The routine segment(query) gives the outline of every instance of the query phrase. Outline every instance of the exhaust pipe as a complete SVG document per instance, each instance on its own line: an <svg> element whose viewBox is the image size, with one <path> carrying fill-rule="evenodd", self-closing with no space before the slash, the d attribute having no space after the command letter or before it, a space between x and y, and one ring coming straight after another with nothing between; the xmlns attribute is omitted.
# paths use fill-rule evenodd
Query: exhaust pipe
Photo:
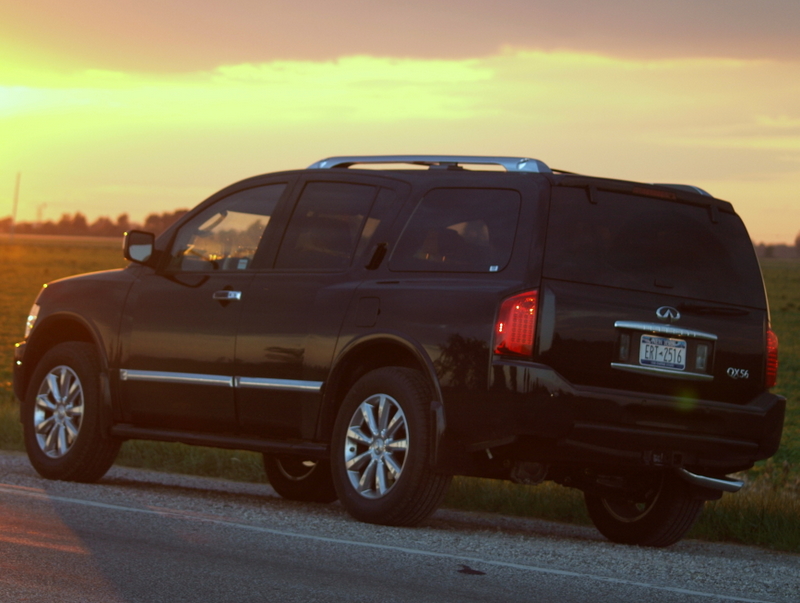
<svg viewBox="0 0 800 603"><path fill-rule="evenodd" d="M689 483L693 485L705 488L710 489L734 493L739 491L744 485L743 481L726 478L713 478L694 474L680 467L677 471L677 475Z"/></svg>

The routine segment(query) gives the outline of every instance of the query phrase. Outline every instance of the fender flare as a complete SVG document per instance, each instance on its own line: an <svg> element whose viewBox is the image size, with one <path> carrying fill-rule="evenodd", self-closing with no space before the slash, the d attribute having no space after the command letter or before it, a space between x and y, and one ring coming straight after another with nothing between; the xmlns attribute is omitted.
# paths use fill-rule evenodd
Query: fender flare
<svg viewBox="0 0 800 603"><path fill-rule="evenodd" d="M364 334L351 340L339 350L331 366L326 386L337 382L341 377L343 371L342 367L348 359L358 348L378 343L388 343L401 347L415 359L419 367L432 386L432 398L430 402L431 424L431 443L429 463L433 466L437 466L441 460L441 453L443 442L447 429L446 413L441 389L436 371L432 361L422 346L397 332L389 331L383 331ZM319 427L321 428L326 415L334 404L332 388L326 387L323 393L323 410L321 414Z"/></svg>
<svg viewBox="0 0 800 603"><path fill-rule="evenodd" d="M110 367L106 350L102 343L102 339L94 325L79 314L67 311L63 311L44 317L35 327L25 343L25 355L30 359L32 353L37 355L37 360L45 354L47 347L45 343L48 339L46 335L52 331L51 324L60 321L67 321L77 325L89 335L89 342L95 347L100 364L100 372L98 376L98 385L101 397L101 420L107 433L110 433L110 429L113 423L112 400L110 380ZM27 395L31 377L37 365L23 359L25 366L23 373L24 386L20 392L23 400Z"/></svg>

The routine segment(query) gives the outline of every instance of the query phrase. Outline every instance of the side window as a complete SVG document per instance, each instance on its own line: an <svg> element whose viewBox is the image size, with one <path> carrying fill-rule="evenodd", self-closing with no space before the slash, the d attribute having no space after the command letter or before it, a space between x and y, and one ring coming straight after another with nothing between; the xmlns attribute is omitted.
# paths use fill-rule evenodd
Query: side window
<svg viewBox="0 0 800 603"><path fill-rule="evenodd" d="M436 189L429 192L419 203L402 234L389 263L390 270L398 271L455 272L496 272L503 269L510 259L520 208L520 195L515 191L499 189Z"/></svg>
<svg viewBox="0 0 800 603"><path fill-rule="evenodd" d="M331 182L312 182L305 186L289 223L276 259L276 269L310 269L330 271L344 270L350 265L356 246L361 240L365 222L377 193L376 187L356 184Z"/></svg>
<svg viewBox="0 0 800 603"><path fill-rule="evenodd" d="M395 192L387 188L381 188L361 231L355 256L357 258L367 251L373 243L373 238L385 216L389 213L390 206L395 202L396 197Z"/></svg>
<svg viewBox="0 0 800 603"><path fill-rule="evenodd" d="M242 270L250 268L257 248L274 210L286 186L282 183L257 187L234 193L211 206L182 226L175 239L171 252L171 269L181 271Z"/></svg>

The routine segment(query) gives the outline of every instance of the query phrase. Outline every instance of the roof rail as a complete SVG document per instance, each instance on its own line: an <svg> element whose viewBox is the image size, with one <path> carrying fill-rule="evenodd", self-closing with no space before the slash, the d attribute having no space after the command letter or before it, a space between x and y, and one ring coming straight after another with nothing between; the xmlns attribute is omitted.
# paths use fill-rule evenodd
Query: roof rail
<svg viewBox="0 0 800 603"><path fill-rule="evenodd" d="M348 168L355 165L362 164L400 163L429 166L431 168L458 168L461 164L498 165L503 167L509 172L525 172L550 173L551 169L543 162L535 159L497 156L466 156L444 155L380 155L378 156L350 156L332 157L321 160L311 165L308 169Z"/></svg>
<svg viewBox="0 0 800 603"><path fill-rule="evenodd" d="M702 195L712 197L712 195L703 189L699 187L692 185L680 184L658 183L653 183L657 186L667 187L693 193Z"/></svg>

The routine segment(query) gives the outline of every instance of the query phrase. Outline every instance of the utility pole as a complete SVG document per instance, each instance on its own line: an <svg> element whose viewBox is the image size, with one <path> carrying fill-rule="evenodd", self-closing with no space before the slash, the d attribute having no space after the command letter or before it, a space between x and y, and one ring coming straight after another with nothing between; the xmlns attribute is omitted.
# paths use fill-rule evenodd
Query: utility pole
<svg viewBox="0 0 800 603"><path fill-rule="evenodd" d="M14 236L17 214L19 194L20 183L21 177L21 172L18 172L16 178L16 182L13 203L12 219L10 229L10 239L13 240Z"/></svg>

